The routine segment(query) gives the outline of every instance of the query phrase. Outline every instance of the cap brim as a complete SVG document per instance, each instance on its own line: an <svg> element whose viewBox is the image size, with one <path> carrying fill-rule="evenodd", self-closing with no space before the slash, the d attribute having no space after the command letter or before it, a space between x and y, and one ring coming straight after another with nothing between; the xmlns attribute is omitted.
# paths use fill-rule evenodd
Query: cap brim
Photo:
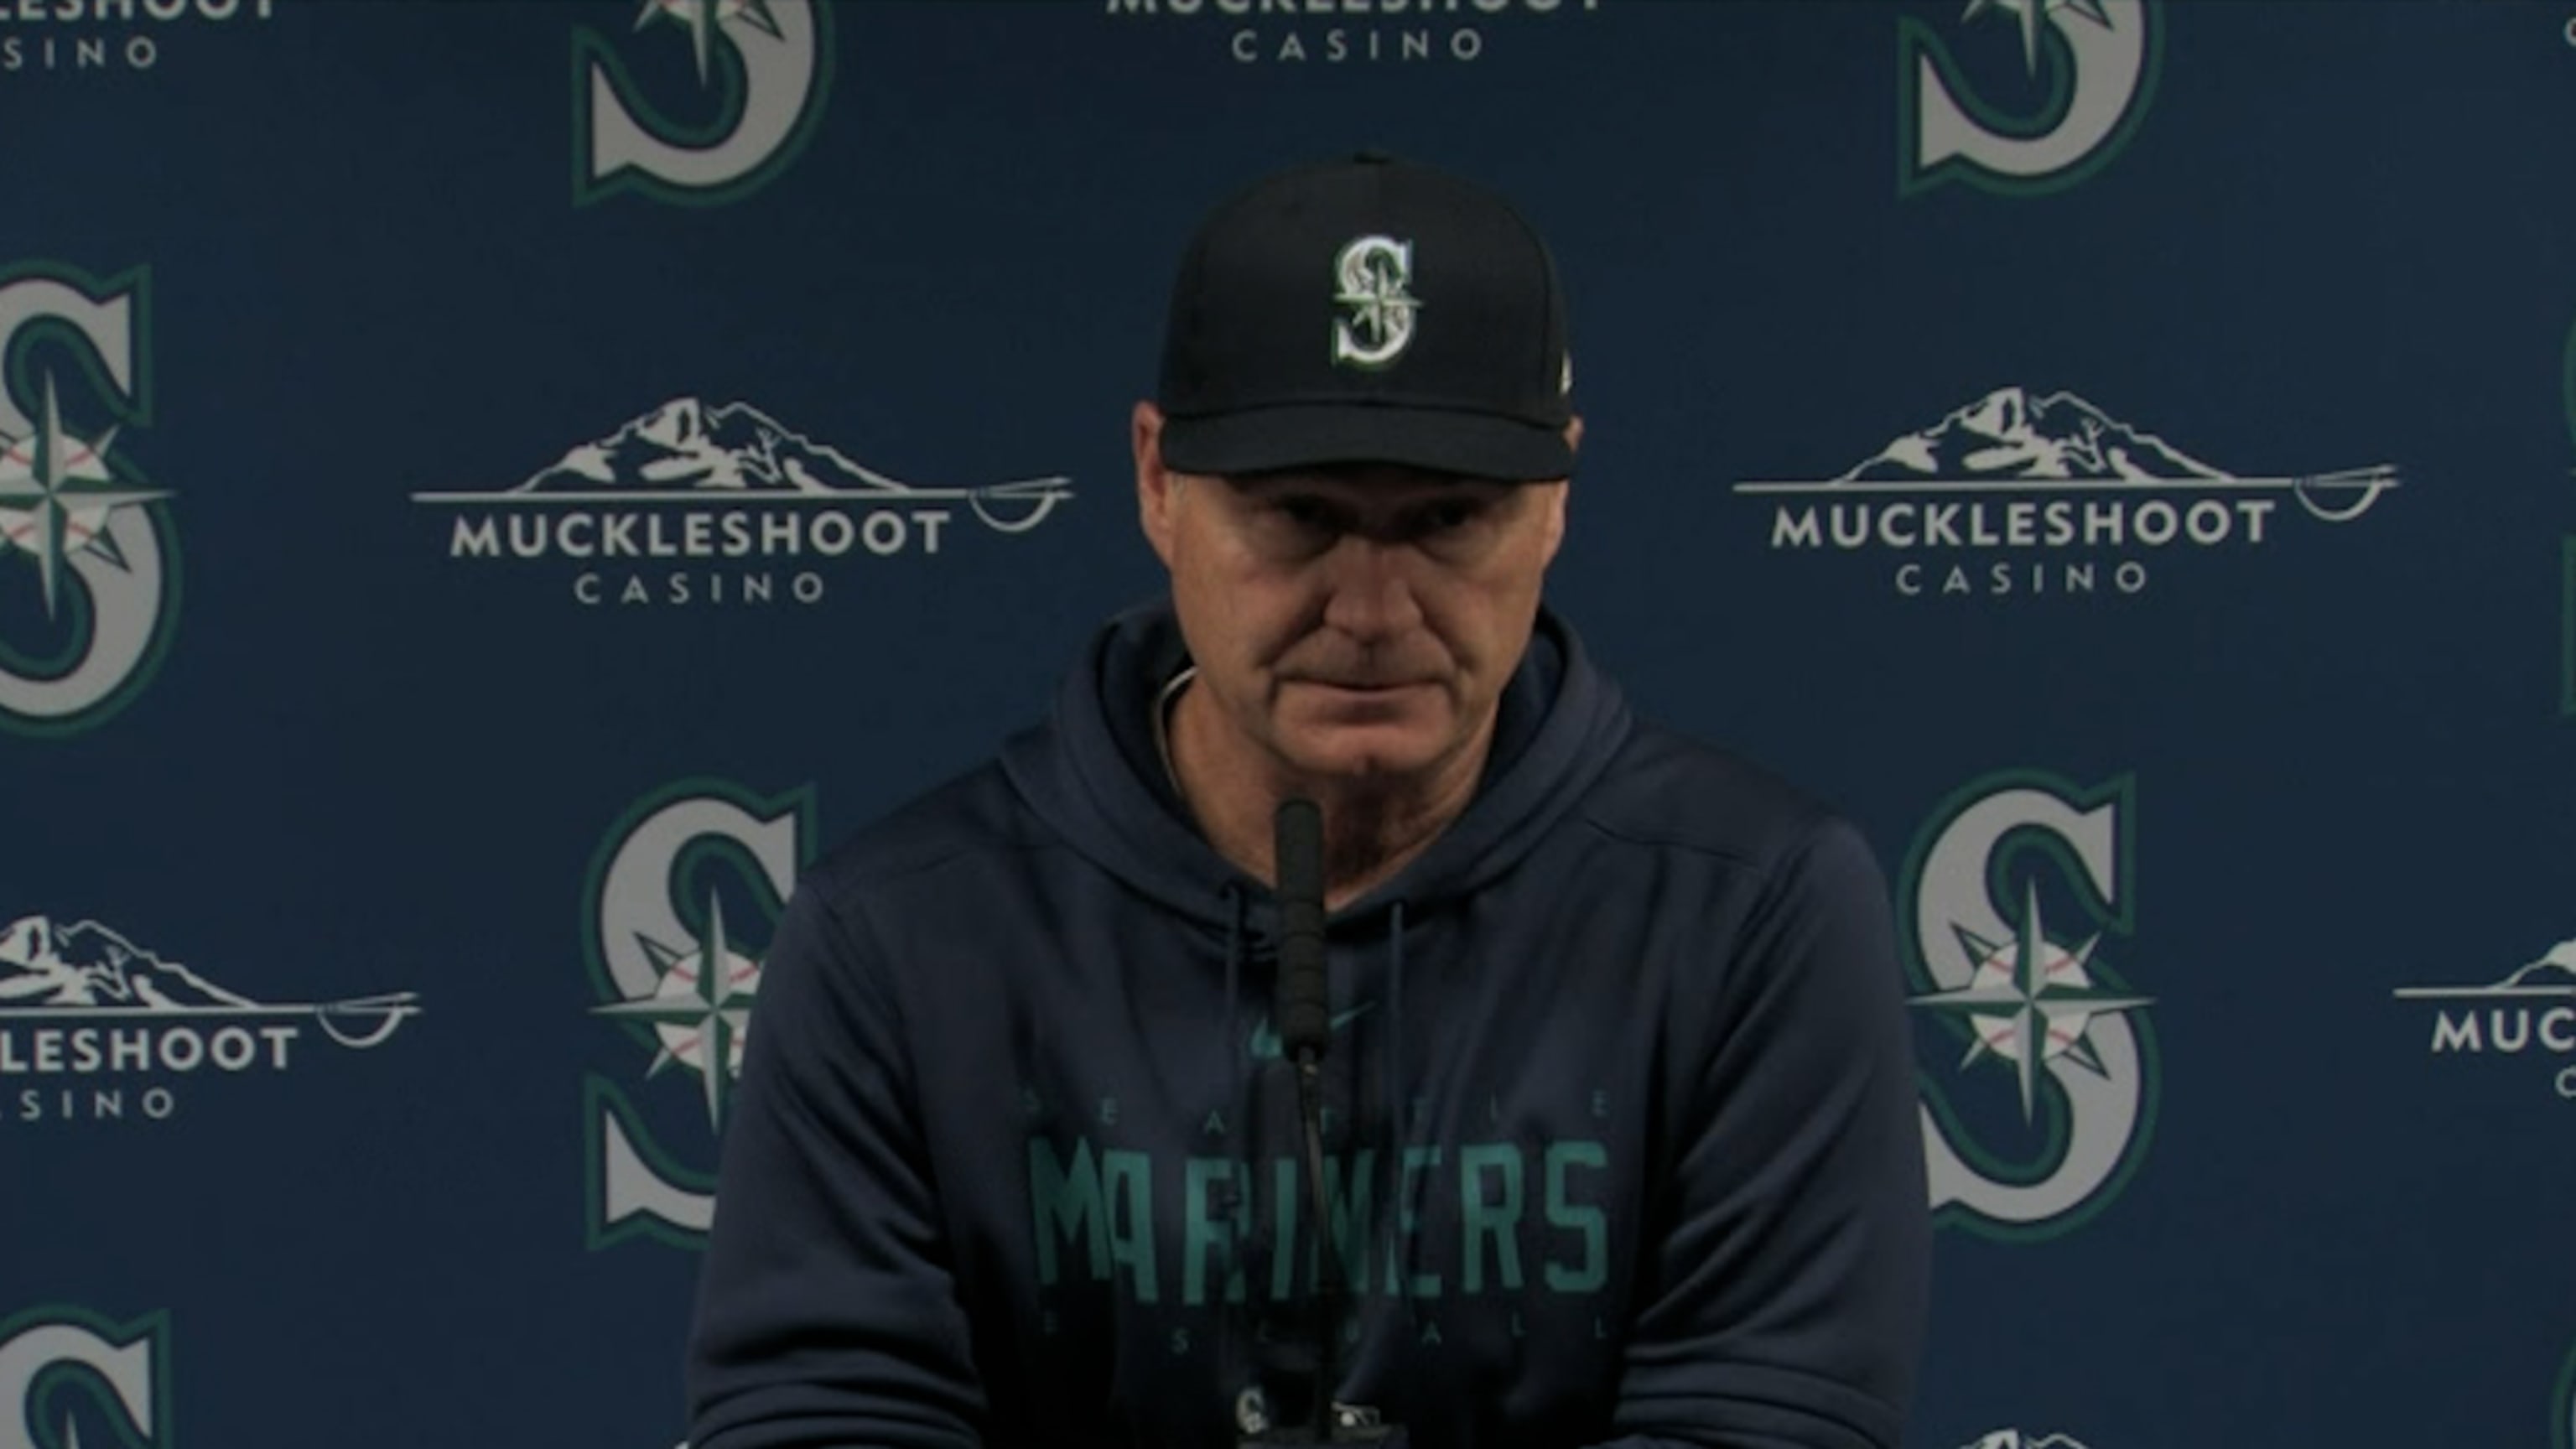
<svg viewBox="0 0 2576 1449"><path fill-rule="evenodd" d="M1575 459L1562 428L1472 412L1339 403L1277 406L1204 417L1167 417L1160 437L1164 465L1185 474L1227 475L1336 464L1387 463L1510 482L1569 478Z"/></svg>

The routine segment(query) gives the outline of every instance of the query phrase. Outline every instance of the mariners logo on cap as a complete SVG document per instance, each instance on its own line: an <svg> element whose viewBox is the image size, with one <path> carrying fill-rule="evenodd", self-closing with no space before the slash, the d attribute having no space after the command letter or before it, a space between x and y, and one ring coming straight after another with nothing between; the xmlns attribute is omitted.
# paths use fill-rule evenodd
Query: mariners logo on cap
<svg viewBox="0 0 2576 1449"><path fill-rule="evenodd" d="M1336 257L1335 272L1339 287L1335 300L1349 312L1335 323L1333 361L1375 371L1393 364L1411 343L1419 300L1407 291L1412 274L1412 243L1370 234L1350 241Z"/></svg>

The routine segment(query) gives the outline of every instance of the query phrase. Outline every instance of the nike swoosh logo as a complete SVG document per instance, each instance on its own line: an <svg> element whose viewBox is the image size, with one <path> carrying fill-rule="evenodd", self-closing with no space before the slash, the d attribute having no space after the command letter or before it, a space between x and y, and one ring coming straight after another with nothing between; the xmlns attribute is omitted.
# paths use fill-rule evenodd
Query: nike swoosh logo
<svg viewBox="0 0 2576 1449"><path fill-rule="evenodd" d="M1279 1059L1283 1054L1283 1046L1269 1015L1265 1013L1252 1031L1248 1047L1249 1054L1258 1059ZM1334 1015L1329 1021L1329 1031L1336 1032L1368 1011L1372 1004L1364 1004Z"/></svg>

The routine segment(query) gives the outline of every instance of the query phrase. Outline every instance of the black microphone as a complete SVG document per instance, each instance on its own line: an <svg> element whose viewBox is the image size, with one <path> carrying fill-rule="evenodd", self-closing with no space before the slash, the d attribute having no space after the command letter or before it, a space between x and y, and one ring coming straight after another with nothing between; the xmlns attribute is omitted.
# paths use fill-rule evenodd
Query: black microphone
<svg viewBox="0 0 2576 1449"><path fill-rule="evenodd" d="M1276 890L1280 920L1279 970L1275 999L1277 1030L1285 1057L1302 1064L1321 1061L1329 1042L1329 1003L1326 967L1323 847L1321 812L1315 801L1293 797L1279 804L1274 819Z"/></svg>
<svg viewBox="0 0 2576 1449"><path fill-rule="evenodd" d="M1321 1067L1330 1038L1322 817L1315 801L1293 797L1280 803L1274 817L1275 891L1279 914L1279 967L1273 1006L1282 1053L1295 1067L1310 1224L1318 1268L1313 1317L1316 1354L1309 1403L1313 1412L1302 1436L1288 1426L1270 1423L1257 1395L1237 1408L1242 1447L1303 1443L1376 1444L1390 1432L1375 1410L1337 1403L1341 1310L1347 1295L1343 1266L1332 1250L1321 1115Z"/></svg>

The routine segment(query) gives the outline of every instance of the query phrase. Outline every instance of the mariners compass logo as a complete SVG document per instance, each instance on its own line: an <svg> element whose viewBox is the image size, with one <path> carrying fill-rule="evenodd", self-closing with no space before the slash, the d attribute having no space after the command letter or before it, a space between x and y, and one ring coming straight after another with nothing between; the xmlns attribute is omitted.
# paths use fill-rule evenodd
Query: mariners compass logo
<svg viewBox="0 0 2576 1449"><path fill-rule="evenodd" d="M125 706L147 684L169 641L178 602L177 537L169 510L170 489L152 487L123 443L129 427L151 422L148 275L140 269L106 281L55 263L0 268L0 358L6 358L5 385L0 385L0 727L35 735L64 735L92 728ZM102 413L115 421L88 426L81 419Z"/></svg>
<svg viewBox="0 0 2576 1449"><path fill-rule="evenodd" d="M0 1099L0 1121L166 1119L177 1109L177 1084L200 1076L290 1071L297 1065L308 1025L341 1047L363 1050L385 1043L420 1007L416 993L405 991L327 1002L263 1002L218 985L187 965L162 957L96 920L63 923L35 914L0 929L0 1081L21 1084Z"/></svg>
<svg viewBox="0 0 2576 1449"><path fill-rule="evenodd" d="M2150 585L2149 558L2194 552L2247 552L2265 547L2295 513L2328 525L2356 521L2401 480L2390 464L2297 474L2244 475L2214 466L2070 393L2004 386L1952 411L1929 427L1902 435L1830 479L1739 481L1735 494L1770 500L1769 548L1776 552L1835 553L1884 559L1890 586L1900 596L1976 596L2002 598L2141 593Z"/></svg>
<svg viewBox="0 0 2576 1449"><path fill-rule="evenodd" d="M121 1324L82 1308L56 1304L20 1312L0 1320L0 1449L82 1449L82 1424L92 1428L87 1442L99 1449L146 1449L174 1443L168 1317L158 1312Z"/></svg>
<svg viewBox="0 0 2576 1449"><path fill-rule="evenodd" d="M448 556L455 561L564 560L573 564L570 593L581 605L658 606L820 603L834 569L846 559L942 553L961 514L1006 537L1032 532L1073 494L1067 477L1050 475L969 488L916 486L875 471L743 402L714 405L684 395L624 424L607 437L580 445L513 487L493 491L414 492L412 500L449 516Z"/></svg>
<svg viewBox="0 0 2576 1449"><path fill-rule="evenodd" d="M688 1083L686 1111L666 1088L654 1113L616 1077L594 1073L586 1082L589 1245L598 1249L639 1234L689 1248L701 1244L714 1214L712 1147L700 1154L704 1167L691 1166L663 1144L674 1132L711 1144L722 1126L733 1083L739 1075L761 968L757 949L816 847L815 809L810 789L767 799L726 780L688 780L665 787L637 801L609 831L594 861L585 895L584 936L589 972L601 1002L593 1011L651 1056L643 1078ZM701 1117L699 1124L654 1126L680 1117Z"/></svg>
<svg viewBox="0 0 2576 1449"><path fill-rule="evenodd" d="M1994 775L1965 788L1933 812L1907 862L1900 898L1914 1006L1961 1044L1948 1073L1926 1072L1922 1113L1933 1207L1940 1218L2000 1237L2048 1237L2080 1225L2114 1197L2143 1156L2152 1125L2157 1070L2146 1013L2154 998L2130 989L2111 965L2113 943L2131 935L2134 910L2131 783L2125 779L2085 791L2047 774L2023 771Z"/></svg>
<svg viewBox="0 0 2576 1449"><path fill-rule="evenodd" d="M819 0L640 0L632 30L685 36L698 113L714 112L697 123L679 118L647 98L687 91L689 83L668 64L677 52L666 47L655 53L659 68L629 62L621 45L589 29L577 30L574 45L574 196L581 205L629 188L665 202L712 205L733 201L759 189L788 168L820 122L831 76L830 6Z"/></svg>
<svg viewBox="0 0 2576 1449"><path fill-rule="evenodd" d="M2078 183L2107 164L2132 137L2144 118L2155 87L2162 41L2162 16L2151 0L1969 0L1960 14L1957 49L1943 32L1909 18L1899 23L1900 100L1899 191L1912 194L1955 178L2003 194L2045 193ZM2007 53L2005 20L2018 32L2017 65L1997 64ZM2017 96L2036 101L2035 109L2015 111ZM1963 63L1962 52L1972 52L1978 67Z"/></svg>

